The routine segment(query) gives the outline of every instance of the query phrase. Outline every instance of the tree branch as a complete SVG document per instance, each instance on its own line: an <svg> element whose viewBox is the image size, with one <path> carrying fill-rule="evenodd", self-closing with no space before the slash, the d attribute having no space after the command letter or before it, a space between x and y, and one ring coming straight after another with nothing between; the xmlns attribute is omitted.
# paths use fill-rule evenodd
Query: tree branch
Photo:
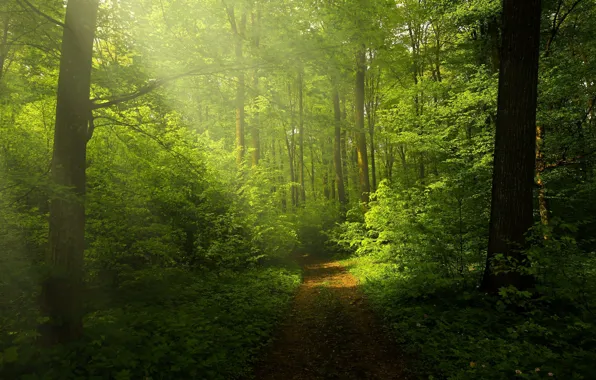
<svg viewBox="0 0 596 380"><path fill-rule="evenodd" d="M560 18L558 17L560 13L562 5L565 0L560 0L558 4L557 10L554 17L551 30L551 34L546 44L544 56L547 57L550 55L551 46L560 28L565 20L573 11L583 0L576 0L571 6Z"/></svg>
<svg viewBox="0 0 596 380"><path fill-rule="evenodd" d="M565 158L561 159L554 163L549 164L544 166L544 169L539 172L541 172L547 170L551 170L560 167L579 163L582 160L596 153L596 149L586 153L569 159Z"/></svg>
<svg viewBox="0 0 596 380"><path fill-rule="evenodd" d="M140 127L142 122L140 119L138 125L127 123L108 116L99 116L94 119L103 119L112 122L101 125L115 125L127 127L136 132L148 138L156 143L165 150L173 156L186 162L188 166L194 173L198 174L198 169L197 171L196 166L192 161L192 160L183 154L175 151L165 142L156 136L144 130ZM126 144L120 137L116 134L121 141Z"/></svg>
<svg viewBox="0 0 596 380"><path fill-rule="evenodd" d="M36 7L31 3L27 0L17 0L17 1L22 7L26 8L27 6L36 13L52 23L63 28L67 27L66 26L65 24L59 21L48 15Z"/></svg>
<svg viewBox="0 0 596 380"><path fill-rule="evenodd" d="M246 70L254 67L251 66L244 67L240 66L234 66L226 67L218 66L217 70L206 70L206 68L197 68L175 75L154 80L146 86L141 88L137 91L132 93L109 99L91 99L91 110L94 110L108 107L132 100L147 94L156 89L168 83L184 77L196 75L204 75L215 74L227 70Z"/></svg>

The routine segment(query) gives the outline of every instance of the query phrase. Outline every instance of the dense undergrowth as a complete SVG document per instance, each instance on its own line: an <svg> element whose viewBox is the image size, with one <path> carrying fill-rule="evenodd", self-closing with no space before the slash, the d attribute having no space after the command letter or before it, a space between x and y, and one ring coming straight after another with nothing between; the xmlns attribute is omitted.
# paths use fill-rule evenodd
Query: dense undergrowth
<svg viewBox="0 0 596 380"><path fill-rule="evenodd" d="M549 229L545 230L538 225L528 237L533 244L528 253L531 262L530 269L537 279L536 288L522 292L509 288L501 288L499 295L492 296L478 290L485 263L481 252L485 214L485 205L471 198L463 202L464 214L440 206L441 199L449 198L455 191L447 182L440 186L429 187L422 192L416 190L398 191L385 184L377 194L364 218L357 212L350 213L351 218L331 233L332 240L343 254L351 256L343 262L359 280L373 307L395 340L412 357L410 369L417 377L437 379L497 379L532 378L591 379L596 371L596 328L593 315L596 309L595 266L590 239L582 238L583 223L564 223L560 220L552 220ZM512 270L504 264L504 270Z"/></svg>
<svg viewBox="0 0 596 380"><path fill-rule="evenodd" d="M272 174L248 170L241 186L233 175L220 175L233 155L221 151L218 145L197 134L179 129L160 131L157 125L153 133L159 134L159 142L145 136L115 129L99 130L89 153L85 271L85 300L84 335L80 342L49 348L40 343L40 324L44 322L39 309L40 285L47 242L47 199L62 194L46 182L46 173L40 172L31 184L26 173L38 171L37 163L44 157L41 141L28 139L29 146L40 155L23 156L17 151L8 150L3 159L20 164L4 168L11 190L0 194L0 217L3 227L0 231L0 266L4 269L0 281L0 379L176 379L185 378L232 379L250 375L252 363L269 340L276 323L283 314L300 282L300 272L289 256L302 244L312 245L325 219L315 217L316 206L306 208L295 214L278 213L279 201L254 183L266 183ZM205 150L220 159L208 165ZM18 124L10 137L18 137L20 128Z"/></svg>
<svg viewBox="0 0 596 380"><path fill-rule="evenodd" d="M189 273L179 270L139 272L124 282L107 307L97 308L97 304L87 305L97 309L88 314L85 321L86 332L83 340L74 344L50 350L40 348L30 341L4 352L3 378L44 379L180 379L184 378L225 379L239 378L250 373L252 361L268 341L274 325L283 314L300 280L299 270L295 267L270 266L240 271L229 271Z"/></svg>
<svg viewBox="0 0 596 380"><path fill-rule="evenodd" d="M370 258L356 258L345 262L355 276L359 279L366 294L395 340L414 358L411 369L419 375L426 374L427 378L474 379L548 378L571 379L590 379L594 373L596 328L586 320L589 316L567 305L551 305L548 299L540 299L530 302L523 311L513 310L504 302L482 294L458 281L433 281L432 276L402 274L399 270L399 263L380 263Z"/></svg>

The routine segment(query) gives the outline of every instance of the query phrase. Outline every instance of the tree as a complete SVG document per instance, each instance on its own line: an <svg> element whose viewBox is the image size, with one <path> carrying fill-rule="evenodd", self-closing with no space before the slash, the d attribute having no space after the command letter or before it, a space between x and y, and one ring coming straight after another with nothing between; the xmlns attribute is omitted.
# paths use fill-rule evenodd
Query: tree
<svg viewBox="0 0 596 380"><path fill-rule="evenodd" d="M245 140L245 111L244 107L245 93L245 76L243 70L238 70L237 78L236 97L236 135L237 165L243 164L246 147ZM233 5L225 7L235 43L235 56L238 64L243 63L243 41L245 36L247 19L246 11L243 9L239 22L237 22Z"/></svg>
<svg viewBox="0 0 596 380"><path fill-rule="evenodd" d="M505 0L503 4L502 33L502 48L500 64L497 120L496 128L489 241L486 267L481 287L487 292L496 293L501 287L512 285L519 289L526 289L532 286L532 277L518 270L498 273L495 268L496 255L501 254L507 259L514 261L514 265L528 265L523 249L527 246L525 235L533 223L533 194L536 136L535 131L536 119L541 0L520 1L512 0Z"/></svg>
<svg viewBox="0 0 596 380"><path fill-rule="evenodd" d="M299 116L298 128L299 140L299 153L298 157L300 189L300 200L303 204L306 200L305 178L304 167L304 102L303 89L304 85L303 80L303 73L301 68L298 74L297 84L298 90Z"/></svg>
<svg viewBox="0 0 596 380"><path fill-rule="evenodd" d="M342 207L346 206L347 202L344 185L343 167L342 160L342 152L344 144L342 144L341 117L340 100L339 93L336 86L333 91L333 99L334 119L335 123L334 130L334 159L335 177L336 179L338 199Z"/></svg>
<svg viewBox="0 0 596 380"><path fill-rule="evenodd" d="M91 80L93 45L99 0L69 0L67 8L63 35L58 86L53 155L51 170L52 178L59 191L51 200L50 209L49 250L47 261L49 272L42 285L42 310L49 317L49 321L42 327L45 339L49 344L65 342L79 338L82 333L82 313L83 260L85 236L85 213L84 200L86 184L86 147L89 136L89 123L91 119L91 103L89 99Z"/></svg>
<svg viewBox="0 0 596 380"><path fill-rule="evenodd" d="M361 202L368 203L370 190L370 186L368 160L367 152L366 133L364 121L365 91L366 59L366 50L363 44L356 56L356 72L355 95L355 115L356 141L357 161L359 177Z"/></svg>

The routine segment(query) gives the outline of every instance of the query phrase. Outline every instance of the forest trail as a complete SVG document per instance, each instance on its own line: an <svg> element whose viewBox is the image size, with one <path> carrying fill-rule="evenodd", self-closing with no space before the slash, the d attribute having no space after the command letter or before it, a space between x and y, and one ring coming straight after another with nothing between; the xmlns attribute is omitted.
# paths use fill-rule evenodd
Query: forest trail
<svg viewBox="0 0 596 380"><path fill-rule="evenodd" d="M357 280L337 261L305 255L300 258L304 273L304 280L294 300L290 314L279 330L267 354L257 367L255 374L256 379L312 380L319 379L406 379L403 368L403 359L383 332L366 304L364 297L357 287Z"/></svg>

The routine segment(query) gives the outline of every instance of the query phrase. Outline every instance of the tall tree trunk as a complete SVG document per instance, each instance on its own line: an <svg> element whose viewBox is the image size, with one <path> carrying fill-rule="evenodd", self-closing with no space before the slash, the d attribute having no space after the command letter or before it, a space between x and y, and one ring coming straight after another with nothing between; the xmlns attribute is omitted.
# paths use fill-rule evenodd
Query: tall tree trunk
<svg viewBox="0 0 596 380"><path fill-rule="evenodd" d="M375 191L377 187L376 151L375 140L376 115L380 100L379 97L379 93L381 73L378 67L375 74L374 70L369 70L366 77L366 82L365 107L368 127L368 131L370 139L370 155L371 163L372 191ZM371 57L373 57L374 52L370 50Z"/></svg>
<svg viewBox="0 0 596 380"><path fill-rule="evenodd" d="M311 168L311 187L313 199L316 200L315 176L315 164L313 146L311 142L310 146L310 150ZM325 168L324 173L326 173L327 167L326 165L322 166Z"/></svg>
<svg viewBox="0 0 596 380"><path fill-rule="evenodd" d="M422 114L422 106L424 99L423 94L420 93L418 89L419 78L423 77L424 69L421 53L422 32L419 24L415 27L412 25L408 25L408 30L410 37L412 50L413 66L412 76L413 74L413 82L417 89L414 99L415 113L416 118L415 125L419 135L422 136L424 132L422 123L420 123L420 118ZM418 169L418 176L421 184L425 185L425 171L424 152L419 152Z"/></svg>
<svg viewBox="0 0 596 380"><path fill-rule="evenodd" d="M284 175L283 152L283 150L281 142L279 144L279 155L280 159L279 172L279 182L282 194L281 197L281 206L282 212L286 212L287 210L287 194L285 184ZM273 150L275 150L275 141L274 143Z"/></svg>
<svg viewBox="0 0 596 380"><path fill-rule="evenodd" d="M246 147L245 140L245 112L244 108L245 96L245 76L243 71L239 70L237 75L236 104L236 142L237 156L236 160L238 165L241 165L244 161ZM243 42L246 26L247 15L245 11L243 11L239 24L237 23L233 6L226 8L228 17L235 41L235 54L237 63L241 64L243 60Z"/></svg>
<svg viewBox="0 0 596 380"><path fill-rule="evenodd" d="M365 48L363 45L357 55L357 65L355 91L355 116L356 138L357 160L360 184L360 193L361 201L366 204L369 200L370 187L366 137L366 132L364 124L364 107L365 85L366 61Z"/></svg>
<svg viewBox="0 0 596 380"><path fill-rule="evenodd" d="M516 271L496 273L492 261L498 253L522 265L526 265L523 250L526 246L525 234L533 223L533 190L535 165L537 88L541 5L541 0L503 0L502 54L500 64L498 104L493 175L492 198L487 263L481 288L487 292L496 293L501 287L512 285L520 289L526 289L533 286L533 277Z"/></svg>
<svg viewBox="0 0 596 380"><path fill-rule="evenodd" d="M343 208L345 208L347 201L345 193L342 159L342 135L341 120L340 99L338 90L334 87L333 100L335 127L334 132L334 153L335 179L337 186L338 199ZM343 144L345 147L345 142Z"/></svg>
<svg viewBox="0 0 596 380"><path fill-rule="evenodd" d="M322 177L323 185L323 194L325 198L325 199L329 200L331 197L331 191L329 185L329 175L328 171L329 161L326 154L325 153L326 147L324 144L321 148L322 152L322 160L323 168L324 168ZM314 165L313 167L313 172L314 170ZM313 189L314 187L314 182L313 184Z"/></svg>
<svg viewBox="0 0 596 380"><path fill-rule="evenodd" d="M375 147L374 132L374 124L373 126L370 130L370 147L371 151L370 155L371 159L371 164L372 186L372 191L375 191L377 187L376 166L375 151L376 151Z"/></svg>
<svg viewBox="0 0 596 380"><path fill-rule="evenodd" d="M344 189L344 194L346 198L346 206L349 202L349 184L348 186L349 174L348 145L347 128L341 128L341 155L342 169ZM340 101L342 105L341 121L346 122L347 118L346 99L343 93L340 98Z"/></svg>
<svg viewBox="0 0 596 380"><path fill-rule="evenodd" d="M294 155L295 157L294 151L293 142L291 143L286 134L285 138L289 161L290 180L291 184L292 204L295 208L297 206L299 201L297 192L296 183L296 174L294 164ZM293 135L292 138L293 141Z"/></svg>
<svg viewBox="0 0 596 380"><path fill-rule="evenodd" d="M356 194L358 199L360 199L362 195L361 191L361 187L359 174L358 157L357 140L357 136L358 132L352 131L349 142L349 153L351 154L350 167L349 166L350 172L351 188Z"/></svg>
<svg viewBox="0 0 596 380"><path fill-rule="evenodd" d="M499 28L498 21L496 17L491 17L488 23L488 34L491 52L491 72L495 73L498 71L500 64L500 57L499 34Z"/></svg>
<svg viewBox="0 0 596 380"><path fill-rule="evenodd" d="M303 92L303 74L301 70L298 75L298 84L299 120L299 154L298 165L300 185L300 199L303 204L306 198L305 188L304 167L304 121Z"/></svg>
<svg viewBox="0 0 596 380"><path fill-rule="evenodd" d="M10 22L10 13L7 12L4 16L2 22L2 33L0 41L0 82L4 76L6 57L7 59L9 49L8 38L9 34Z"/></svg>
<svg viewBox="0 0 596 380"><path fill-rule="evenodd" d="M251 130L251 147L252 153L251 158L252 166L256 166L259 164L260 156L260 116L257 108L254 121ZM254 46L258 50L260 42L260 27L261 11L259 6L257 3L257 12L251 14ZM253 86L256 92L255 101L258 96L259 76L259 71L257 66L254 70Z"/></svg>
<svg viewBox="0 0 596 380"><path fill-rule="evenodd" d="M536 125L536 176L535 176L538 187L538 201L540 218L543 226L547 226L549 222L548 200L546 197L546 189L542 178L542 174L545 168L545 163L543 151L544 129L541 125ZM544 239L548 239L548 235L544 235Z"/></svg>
<svg viewBox="0 0 596 380"><path fill-rule="evenodd" d="M83 331L82 318L83 314L82 303L84 243L85 233L85 213L84 200L86 184L86 146L89 135L89 125L91 113L90 91L93 45L99 0L70 0L67 6L61 53L51 174L53 182L62 189L62 194L52 197L50 206L49 229L49 248L47 260L49 271L47 278L42 282L41 310L50 320L41 327L44 341L49 344L64 343L81 337Z"/></svg>

